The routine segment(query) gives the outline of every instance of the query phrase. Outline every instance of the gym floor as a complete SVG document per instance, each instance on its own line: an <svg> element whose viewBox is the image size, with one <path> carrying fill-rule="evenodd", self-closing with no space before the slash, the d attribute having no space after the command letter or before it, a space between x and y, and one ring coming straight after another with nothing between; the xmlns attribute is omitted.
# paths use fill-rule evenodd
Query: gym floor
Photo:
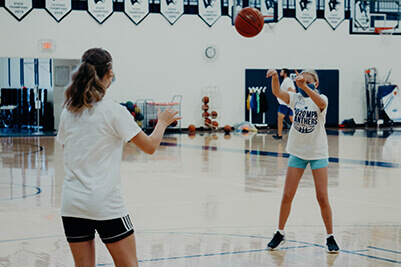
<svg viewBox="0 0 401 267"><path fill-rule="evenodd" d="M121 174L126 203L135 228L140 266L377 266L401 266L401 129L375 131L360 130L348 131L329 130L330 163L329 170L329 192L334 215L335 235L341 249L339 255L330 255L325 252L324 245L326 235L314 193L314 185L310 170L306 171L295 198L286 231L288 241L280 251L268 251L265 246L275 232L288 155L285 152L286 140L277 142L271 134L198 134L191 136L184 134L167 135L159 151L152 156L145 155L130 143L125 146ZM55 137L11 137L0 139L1 158L0 181L0 266L73 266L73 259L64 236L59 213L63 176L62 147L55 141ZM97 237L97 266L115 266L105 247Z"/></svg>

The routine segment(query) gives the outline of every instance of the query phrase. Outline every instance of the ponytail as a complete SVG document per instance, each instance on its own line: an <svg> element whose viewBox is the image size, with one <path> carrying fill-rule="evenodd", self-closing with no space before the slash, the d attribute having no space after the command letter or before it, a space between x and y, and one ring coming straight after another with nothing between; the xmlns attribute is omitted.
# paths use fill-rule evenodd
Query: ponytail
<svg viewBox="0 0 401 267"><path fill-rule="evenodd" d="M102 79L111 68L111 56L107 51L98 48L87 50L82 57L81 63L76 71L72 74L70 83L65 92L65 101L63 106L69 111L76 114L82 113L85 108L92 108L95 103L103 99L107 89L102 82Z"/></svg>

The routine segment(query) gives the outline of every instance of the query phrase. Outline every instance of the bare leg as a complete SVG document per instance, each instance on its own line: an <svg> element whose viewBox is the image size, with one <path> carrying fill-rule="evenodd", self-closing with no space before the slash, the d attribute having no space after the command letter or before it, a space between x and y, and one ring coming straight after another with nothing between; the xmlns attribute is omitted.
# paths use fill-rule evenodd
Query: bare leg
<svg viewBox="0 0 401 267"><path fill-rule="evenodd" d="M74 260L75 264L76 267L93 267L96 265L95 250L95 243L93 238L92 240L81 242L73 243L69 243L70 248L73 255Z"/></svg>
<svg viewBox="0 0 401 267"><path fill-rule="evenodd" d="M136 248L135 235L133 234L117 242L113 243L107 243L106 246L112 257L116 267L137 267L138 265L138 261L137 257Z"/></svg>
<svg viewBox="0 0 401 267"><path fill-rule="evenodd" d="M292 124L293 120L293 116L289 116L289 118Z"/></svg>
<svg viewBox="0 0 401 267"><path fill-rule="evenodd" d="M282 136L283 122L283 121L285 117L285 115L281 113L278 113L278 134L276 135L281 136Z"/></svg>
<svg viewBox="0 0 401 267"><path fill-rule="evenodd" d="M286 177L285 183L284 190L281 203L279 221L279 229L282 230L284 229L286 223L290 213L292 201L294 197L299 184L301 178L305 170L300 168L288 167Z"/></svg>
<svg viewBox="0 0 401 267"><path fill-rule="evenodd" d="M326 228L327 234L333 234L332 212L328 197L328 167L324 167L326 168L323 168L312 170L312 172L315 184L316 192L316 196L321 210L321 214Z"/></svg>

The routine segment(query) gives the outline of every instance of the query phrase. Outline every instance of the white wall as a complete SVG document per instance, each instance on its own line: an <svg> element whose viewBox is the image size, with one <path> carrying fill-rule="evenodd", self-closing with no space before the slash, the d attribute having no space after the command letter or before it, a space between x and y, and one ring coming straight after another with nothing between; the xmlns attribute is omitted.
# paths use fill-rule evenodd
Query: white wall
<svg viewBox="0 0 401 267"><path fill-rule="evenodd" d="M74 70L76 66L79 62L79 60L70 60L56 59L58 60L53 60L53 87L54 85L53 94L53 106L55 122L54 121L55 129L58 129L62 107L63 104L65 87L63 86L57 86L55 79L56 73L55 69L59 66L68 67L70 73Z"/></svg>
<svg viewBox="0 0 401 267"><path fill-rule="evenodd" d="M159 14L151 14L137 27L121 12L115 13L101 26L85 12L75 10L59 24L43 10L34 10L21 22L17 22L3 7L0 11L0 25L8 25L0 28L0 57L39 57L65 59L79 58L85 50L91 47L102 47L110 51L113 56L117 82L108 93L118 101L142 98L153 98L157 101L166 101L176 94L183 94L183 127L199 120L201 89L206 86L219 86L223 95L221 124L231 124L244 120L244 69L249 68L285 67L292 68L340 68L340 120L353 117L357 123L363 123L365 118L364 69L372 66L377 67L383 76L392 67L392 80L401 85L401 49L401 37L394 37L391 46L382 47L379 36L348 35L349 27L348 21L343 22L334 32L324 20L318 19L306 32L295 19L284 19L271 31L264 31L258 37L251 39L242 38L235 31L228 17L222 17L211 29L196 15L186 15L180 18L176 24L172 26ZM56 40L57 50L51 54L45 54L38 51L38 41L45 38ZM203 57L204 48L210 44L215 45L220 53L217 61L213 63L206 62Z"/></svg>

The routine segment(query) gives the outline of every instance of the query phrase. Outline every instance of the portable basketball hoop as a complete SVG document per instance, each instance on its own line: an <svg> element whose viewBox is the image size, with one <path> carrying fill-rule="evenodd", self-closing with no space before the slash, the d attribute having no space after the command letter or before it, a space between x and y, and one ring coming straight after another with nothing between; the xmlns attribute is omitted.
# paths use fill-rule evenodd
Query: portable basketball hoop
<svg viewBox="0 0 401 267"><path fill-rule="evenodd" d="M375 27L375 33L380 35L381 43L382 46L387 46L391 44L391 38L394 32L395 28L393 27Z"/></svg>

